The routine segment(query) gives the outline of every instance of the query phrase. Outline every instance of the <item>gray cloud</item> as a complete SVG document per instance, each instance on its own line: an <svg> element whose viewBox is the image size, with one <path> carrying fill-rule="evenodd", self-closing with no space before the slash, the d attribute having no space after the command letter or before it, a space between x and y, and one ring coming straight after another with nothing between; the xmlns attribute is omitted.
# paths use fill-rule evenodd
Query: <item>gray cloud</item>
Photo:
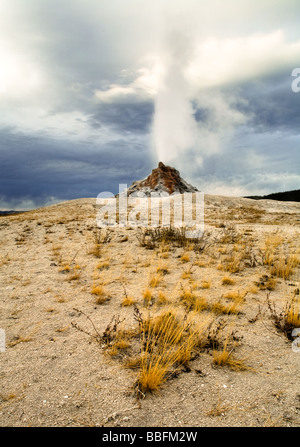
<svg viewBox="0 0 300 447"><path fill-rule="evenodd" d="M148 132L150 127L154 110L154 106L152 102L142 102L138 103L123 103L111 104L111 103L99 105L93 113L88 122L95 128L101 127L102 124L106 124L112 126L121 132L134 132L141 133Z"/></svg>
<svg viewBox="0 0 300 447"><path fill-rule="evenodd" d="M249 124L254 132L258 132L283 131L294 134L298 134L300 129L299 96L292 91L291 86L292 79L291 74L292 69L273 77L272 76L245 84L239 88L239 93L245 102L240 102L237 106L240 111L252 117Z"/></svg>

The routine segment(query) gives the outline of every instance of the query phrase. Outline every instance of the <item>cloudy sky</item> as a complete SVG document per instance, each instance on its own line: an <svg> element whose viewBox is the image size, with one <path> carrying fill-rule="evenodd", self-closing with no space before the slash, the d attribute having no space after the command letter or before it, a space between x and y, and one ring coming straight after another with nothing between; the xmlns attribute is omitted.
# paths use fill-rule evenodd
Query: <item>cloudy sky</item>
<svg viewBox="0 0 300 447"><path fill-rule="evenodd" d="M148 175L160 160L177 168L185 179L206 193L236 196L269 193L300 188L300 93L292 91L292 81L297 88L297 79L291 72L300 65L300 0L209 0L25 0L0 0L0 209L29 209L79 197L95 197L103 191L118 192L119 183L129 184Z"/></svg>

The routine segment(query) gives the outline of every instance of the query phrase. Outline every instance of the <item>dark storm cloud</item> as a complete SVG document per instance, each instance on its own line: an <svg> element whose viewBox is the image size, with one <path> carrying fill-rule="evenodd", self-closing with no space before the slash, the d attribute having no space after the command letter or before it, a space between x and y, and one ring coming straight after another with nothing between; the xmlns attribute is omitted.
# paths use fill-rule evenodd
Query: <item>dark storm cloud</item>
<svg viewBox="0 0 300 447"><path fill-rule="evenodd" d="M119 183L131 182L139 175L145 176L153 163L143 145L133 144L130 149L122 140L112 143L108 143L102 146L100 151L96 146L77 144L17 134L12 130L3 132L0 147L0 202L4 203L19 204L29 199L35 206L40 206L51 198L58 200L67 200L82 197L96 197L102 191L118 192Z"/></svg>

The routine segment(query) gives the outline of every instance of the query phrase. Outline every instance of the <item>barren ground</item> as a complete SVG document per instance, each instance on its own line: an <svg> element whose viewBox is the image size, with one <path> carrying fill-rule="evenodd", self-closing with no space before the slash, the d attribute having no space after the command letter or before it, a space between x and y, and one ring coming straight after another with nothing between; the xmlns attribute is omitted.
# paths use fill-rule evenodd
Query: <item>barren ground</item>
<svg viewBox="0 0 300 447"><path fill-rule="evenodd" d="M274 326L267 300L275 303L278 315L293 296L297 300L300 285L299 264L300 216L300 204L291 202L260 201L206 195L205 200L205 246L198 252L191 247L177 247L159 244L152 250L140 245L135 228L114 228L96 254L94 248L97 233L96 218L97 208L94 199L81 199L18 215L0 217L0 295L1 303L0 326L6 332L6 351L0 353L0 426L121 426L125 427L284 426L300 426L300 353L292 349L292 341ZM139 338L129 339L127 347L113 350L76 328L74 324L94 334L92 321L99 334L103 333L114 316L119 316L123 330L137 330L133 304L124 307L125 294L131 297L144 317L156 315L170 308L185 309L179 298L183 289L191 290L210 304L210 309L192 313L195 318L227 322L220 337L235 331L237 341L233 354L248 367L243 370L234 370L228 365L218 366L213 363L214 347L196 350L188 368L181 367L154 393L137 393L134 386L140 370L125 367L126 360L139 354ZM213 303L220 302L228 306L232 301L228 292L244 297L237 313L213 312ZM295 262L287 278L272 271L277 261L287 264L292 255ZM99 304L91 288L101 285L106 302ZM149 284L162 264L166 270L156 283ZM149 288L154 298L146 303L142 293ZM225 276L233 280L232 284L222 284ZM270 290L264 288L271 278Z"/></svg>

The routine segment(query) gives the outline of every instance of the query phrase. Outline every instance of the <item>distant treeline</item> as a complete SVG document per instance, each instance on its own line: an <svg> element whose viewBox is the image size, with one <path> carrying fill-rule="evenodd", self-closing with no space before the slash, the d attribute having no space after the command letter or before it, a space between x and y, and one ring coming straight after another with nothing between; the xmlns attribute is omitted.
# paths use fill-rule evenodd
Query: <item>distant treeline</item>
<svg viewBox="0 0 300 447"><path fill-rule="evenodd" d="M248 196L244 198L248 198L258 200L267 199L272 200L285 201L289 201L300 202L300 189L298 190L294 190L285 192L273 193L268 195L262 196Z"/></svg>
<svg viewBox="0 0 300 447"><path fill-rule="evenodd" d="M2 216L6 216L10 215L19 214L23 212L24 211L17 211L12 210L8 211L0 211L0 217Z"/></svg>

